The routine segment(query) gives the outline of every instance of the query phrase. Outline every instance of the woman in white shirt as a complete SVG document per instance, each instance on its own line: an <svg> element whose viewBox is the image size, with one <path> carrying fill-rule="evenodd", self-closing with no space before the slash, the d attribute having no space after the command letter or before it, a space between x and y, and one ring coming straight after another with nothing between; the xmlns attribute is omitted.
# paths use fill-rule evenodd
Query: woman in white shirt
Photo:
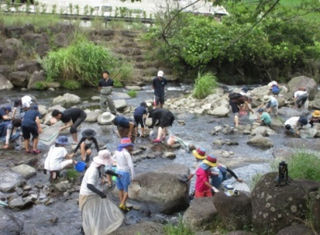
<svg viewBox="0 0 320 235"><path fill-rule="evenodd" d="M60 136L55 140L55 145L51 146L44 164L45 171L46 170L50 172L50 181L55 180L58 176L59 171L71 165L76 163L72 158L74 155L74 153L68 154L68 153L65 147L68 143L68 138L65 136Z"/></svg>
<svg viewBox="0 0 320 235"><path fill-rule="evenodd" d="M119 191L119 195L120 203L119 208L126 212L130 210L131 209L126 206L126 202L128 198L128 187L130 183L134 178L134 169L132 159L130 152L134 151L133 150L133 146L134 146L131 141L130 138L122 138L119 146L117 151L115 151L113 158L116 162L117 170L117 174L121 175L117 179L116 184Z"/></svg>
<svg viewBox="0 0 320 235"><path fill-rule="evenodd" d="M299 108L303 107L307 109L308 107L308 103L306 102L308 98L308 93L305 88L299 88L298 91L297 90L294 94L295 105L296 103L297 108Z"/></svg>

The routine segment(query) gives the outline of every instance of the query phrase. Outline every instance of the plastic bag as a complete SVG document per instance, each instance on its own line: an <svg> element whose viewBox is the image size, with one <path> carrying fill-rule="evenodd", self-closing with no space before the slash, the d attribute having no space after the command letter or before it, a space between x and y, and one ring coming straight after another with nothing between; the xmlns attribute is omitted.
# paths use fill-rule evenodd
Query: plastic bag
<svg viewBox="0 0 320 235"><path fill-rule="evenodd" d="M117 229L123 223L124 217L122 213L118 208L112 201L107 198L102 199L98 196L89 196L82 206L82 224L85 234L90 235L102 235L109 234Z"/></svg>

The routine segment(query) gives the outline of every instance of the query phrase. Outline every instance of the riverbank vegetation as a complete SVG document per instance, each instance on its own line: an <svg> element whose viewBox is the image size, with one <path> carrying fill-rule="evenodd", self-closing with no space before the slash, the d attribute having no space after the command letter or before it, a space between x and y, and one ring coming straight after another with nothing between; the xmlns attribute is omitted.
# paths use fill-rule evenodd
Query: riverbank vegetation
<svg viewBox="0 0 320 235"><path fill-rule="evenodd" d="M199 72L197 79L196 78L195 83L193 91L193 96L198 99L202 99L213 93L215 88L217 87L216 78L213 74L209 73L206 74L202 76L201 75Z"/></svg>
<svg viewBox="0 0 320 235"><path fill-rule="evenodd" d="M316 7L320 3L311 0L293 4L286 2L277 5L275 1L271 1L267 4L262 6L244 1L221 1L227 9L230 15L222 18L221 22L210 16L195 15L190 13L172 12L162 15L158 15L158 24L150 29L146 39L152 41L156 50L155 54L157 59L162 59L170 64L180 76L194 78L199 71L204 72L211 71L216 74L220 81L232 84L255 83L264 83L272 79L276 79L285 82L295 74L306 74L312 76L317 76L319 72L320 46L320 35L318 30L320 23L320 14ZM312 18L307 16L311 15L318 15ZM273 2L275 6L271 7Z"/></svg>

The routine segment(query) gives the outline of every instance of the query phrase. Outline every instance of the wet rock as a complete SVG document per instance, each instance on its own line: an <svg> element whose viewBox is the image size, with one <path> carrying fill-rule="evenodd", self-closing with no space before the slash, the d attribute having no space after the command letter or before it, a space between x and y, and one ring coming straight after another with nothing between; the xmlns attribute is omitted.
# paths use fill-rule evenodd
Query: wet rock
<svg viewBox="0 0 320 235"><path fill-rule="evenodd" d="M164 158L171 159L175 159L176 158L176 154L172 152L165 152L163 156Z"/></svg>
<svg viewBox="0 0 320 235"><path fill-rule="evenodd" d="M127 93L121 92L112 92L112 95L116 97L118 99L130 99L131 98Z"/></svg>
<svg viewBox="0 0 320 235"><path fill-rule="evenodd" d="M213 200L215 206L218 212L219 217L223 223L224 227L230 230L237 229L241 229L245 226L252 223L251 222L252 211L251 206L251 198L245 193L240 191L240 194L237 196L227 196L224 192L220 192L214 195Z"/></svg>
<svg viewBox="0 0 320 235"><path fill-rule="evenodd" d="M25 178L27 179L32 177L32 176L36 175L36 169L30 166L25 164L21 164L21 165L16 166L10 169L13 171L21 175Z"/></svg>
<svg viewBox="0 0 320 235"><path fill-rule="evenodd" d="M63 192L64 192L71 188L72 185L71 184L69 181L65 180L66 181L62 181L55 184L54 186L58 191Z"/></svg>
<svg viewBox="0 0 320 235"><path fill-rule="evenodd" d="M38 89L37 84L39 82L44 82L45 80L45 74L43 70L39 71L34 71L31 76L27 86L28 89Z"/></svg>
<svg viewBox="0 0 320 235"><path fill-rule="evenodd" d="M212 198L195 198L191 203L189 207L186 211L183 216L183 223L188 226L190 226L191 229L195 231L204 230L208 229L213 222L217 213L217 211L213 203L213 202Z"/></svg>
<svg viewBox="0 0 320 235"><path fill-rule="evenodd" d="M47 108L45 107L47 106L42 105L38 105L38 107L39 111L42 116L46 115L48 112Z"/></svg>
<svg viewBox="0 0 320 235"><path fill-rule="evenodd" d="M143 89L139 86L126 86L125 88L128 90L132 90L139 91Z"/></svg>
<svg viewBox="0 0 320 235"><path fill-rule="evenodd" d="M212 135L216 135L217 134L223 130L223 127L221 126L215 126L211 132Z"/></svg>
<svg viewBox="0 0 320 235"><path fill-rule="evenodd" d="M115 116L109 112L103 112L105 113L100 114L97 119L97 120L100 125L111 125L113 120Z"/></svg>
<svg viewBox="0 0 320 235"><path fill-rule="evenodd" d="M121 227L117 230L114 232L110 234L113 235L131 235L135 234L146 235L151 235L149 234L156 235L161 235L165 234L164 230L164 226L162 224L148 221L144 222L143 222L131 225Z"/></svg>
<svg viewBox="0 0 320 235"><path fill-rule="evenodd" d="M9 78L10 82L16 87L26 87L30 78L30 74L26 71L18 71L10 73Z"/></svg>
<svg viewBox="0 0 320 235"><path fill-rule="evenodd" d="M33 204L32 200L29 198L22 199L24 198L20 197L17 197L19 198L15 198L9 201L9 207L13 209L17 209L21 210L25 209L29 207Z"/></svg>
<svg viewBox="0 0 320 235"><path fill-rule="evenodd" d="M37 71L41 70L41 66L39 62L36 60L17 60L15 64L17 70L20 71L26 71L30 73L31 74L36 71Z"/></svg>
<svg viewBox="0 0 320 235"><path fill-rule="evenodd" d="M256 136L255 136L248 141L247 144L250 145L260 148L269 148L273 147L273 143L272 142L269 138L261 136L262 135L258 135Z"/></svg>
<svg viewBox="0 0 320 235"><path fill-rule="evenodd" d="M100 101L100 96L92 96L91 99L93 101Z"/></svg>
<svg viewBox="0 0 320 235"><path fill-rule="evenodd" d="M189 171L188 168L179 164L172 164L165 167L164 168L141 174L135 177L134 181L130 184L129 189L129 196L131 199L147 203L152 211L157 211L165 213L172 213L180 210L185 207L188 199L188 185L180 179L181 177L185 177ZM179 174L183 172L183 175Z"/></svg>
<svg viewBox="0 0 320 235"><path fill-rule="evenodd" d="M266 136L270 136L275 134L275 132L271 129L269 127L263 126L259 126L255 128L251 131L251 135L255 136L257 135Z"/></svg>
<svg viewBox="0 0 320 235"><path fill-rule="evenodd" d="M115 107L118 111L122 111L123 110L127 107L127 103L126 100L122 99L118 100L114 100L114 103Z"/></svg>
<svg viewBox="0 0 320 235"><path fill-rule="evenodd" d="M0 191L5 192L9 192L13 191L15 187L22 185L24 182L23 177L20 175L16 173L2 168L1 170L0 168Z"/></svg>
<svg viewBox="0 0 320 235"><path fill-rule="evenodd" d="M8 80L6 79L8 78L4 77L4 75L0 74L0 90L8 90L13 88L13 87L12 83Z"/></svg>
<svg viewBox="0 0 320 235"><path fill-rule="evenodd" d="M288 84L288 87L291 94L292 94L300 88L304 88L308 91L309 95L309 99L312 100L315 96L318 90L318 86L317 82L313 79L305 76L298 76L300 77L295 77L290 80Z"/></svg>
<svg viewBox="0 0 320 235"><path fill-rule="evenodd" d="M283 123L284 124L279 118L273 118L271 123L271 127L274 129L275 128L279 128L283 127Z"/></svg>
<svg viewBox="0 0 320 235"><path fill-rule="evenodd" d="M81 98L78 96L73 94L67 93L66 92L63 96L59 96L53 99L53 105L71 106L72 105L77 104L81 102Z"/></svg>
<svg viewBox="0 0 320 235"><path fill-rule="evenodd" d="M59 110L61 112L65 111L65 108L62 106L58 104L58 105L49 106L48 109L48 111L49 113L56 109L57 110Z"/></svg>
<svg viewBox="0 0 320 235"><path fill-rule="evenodd" d="M53 91L58 88L62 87L61 86L59 82L48 82L47 85L48 89Z"/></svg>
<svg viewBox="0 0 320 235"><path fill-rule="evenodd" d="M320 186L319 182L304 180L290 180L288 185L280 187L276 187L276 183L275 180L278 174L274 172L264 175L256 185L252 192L252 204L253 226L258 232L273 233L290 225L300 219L304 220L308 212L308 203L310 202L309 195L310 192L319 190Z"/></svg>
<svg viewBox="0 0 320 235"><path fill-rule="evenodd" d="M207 114L212 115L216 117L224 117L228 116L228 115L230 111L228 107L223 105L223 106L216 107L216 108L211 111L210 109L208 112L209 113Z"/></svg>
<svg viewBox="0 0 320 235"><path fill-rule="evenodd" d="M15 235L20 234L22 226L22 223L13 215L11 211L5 209L0 207L0 234L7 235Z"/></svg>
<svg viewBox="0 0 320 235"><path fill-rule="evenodd" d="M294 116L299 116L303 113L301 111L293 108L287 107L283 107L278 110L278 114L287 118Z"/></svg>
<svg viewBox="0 0 320 235"><path fill-rule="evenodd" d="M93 111L89 111L91 112L87 112L87 116L85 121L88 122L92 123L97 122L97 121L99 114L100 113Z"/></svg>
<svg viewBox="0 0 320 235"><path fill-rule="evenodd" d="M295 224L297 225L293 225L280 230L277 234L278 235L293 235L304 234L304 235L311 234L309 235L314 234L311 229L307 227L303 224Z"/></svg>

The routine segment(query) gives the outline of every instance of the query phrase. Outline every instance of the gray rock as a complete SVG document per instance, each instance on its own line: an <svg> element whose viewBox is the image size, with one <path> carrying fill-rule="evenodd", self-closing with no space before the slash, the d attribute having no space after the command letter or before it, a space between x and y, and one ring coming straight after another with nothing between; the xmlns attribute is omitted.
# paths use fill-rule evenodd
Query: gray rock
<svg viewBox="0 0 320 235"><path fill-rule="evenodd" d="M12 83L8 80L1 74L0 75L0 90L8 90L13 88L13 87Z"/></svg>
<svg viewBox="0 0 320 235"><path fill-rule="evenodd" d="M118 100L114 100L114 104L116 109L120 111L125 109L127 107L127 103L126 100L122 99Z"/></svg>
<svg viewBox="0 0 320 235"><path fill-rule="evenodd" d="M292 225L280 230L277 234L278 235L296 235L300 234L309 235L315 234L310 228L303 224L295 224L297 225Z"/></svg>
<svg viewBox="0 0 320 235"><path fill-rule="evenodd" d="M42 105L38 105L38 107L40 114L44 116L45 115L49 112L48 111L46 107L47 106Z"/></svg>
<svg viewBox="0 0 320 235"><path fill-rule="evenodd" d="M23 223L13 215L11 211L5 209L0 207L0 234L3 235L15 235L20 234L22 227L22 225Z"/></svg>
<svg viewBox="0 0 320 235"><path fill-rule="evenodd" d="M155 211L166 213L172 213L180 210L185 207L188 199L188 185L182 181L180 176L174 170L178 168L174 166L176 164L172 164L161 170L156 170L149 172L144 173L136 176L134 180L129 187L129 197L134 200L146 203L148 203L150 211ZM169 173L164 174L163 171L167 171ZM177 170L181 172L182 168ZM187 168L184 172L188 172ZM185 177L188 175L184 175Z"/></svg>
<svg viewBox="0 0 320 235"><path fill-rule="evenodd" d="M207 113L216 117L224 117L228 116L229 112L230 112L229 108L224 105L220 106L215 108L216 109L211 110L210 109Z"/></svg>
<svg viewBox="0 0 320 235"><path fill-rule="evenodd" d="M153 222L145 221L147 222L143 222L131 225L121 227L117 230L114 232L110 234L113 235L137 235L135 234L144 235L161 235L165 234L164 230L164 226L162 224Z"/></svg>
<svg viewBox="0 0 320 235"><path fill-rule="evenodd" d="M85 121L88 122L92 123L97 122L97 121L99 114L100 113L93 111L91 111L87 113L87 116Z"/></svg>
<svg viewBox="0 0 320 235"><path fill-rule="evenodd" d="M191 203L189 207L186 211L183 216L183 223L188 226L193 230L196 231L209 229L213 222L217 213L217 211L213 203L213 202L212 198L195 198Z"/></svg>
<svg viewBox="0 0 320 235"><path fill-rule="evenodd" d="M70 189L72 185L71 185L69 181L65 180L67 181L61 181L55 184L54 186L58 191L63 192L64 192Z"/></svg>
<svg viewBox="0 0 320 235"><path fill-rule="evenodd" d="M9 78L10 82L16 87L26 87L30 78L30 74L26 71L18 71L10 73Z"/></svg>
<svg viewBox="0 0 320 235"><path fill-rule="evenodd" d="M91 99L93 101L100 101L100 96L92 96Z"/></svg>
<svg viewBox="0 0 320 235"><path fill-rule="evenodd" d="M255 136L257 135L266 136L270 136L275 134L275 132L271 129L269 127L263 126L259 126L255 128L251 131L251 135Z"/></svg>
<svg viewBox="0 0 320 235"><path fill-rule="evenodd" d="M81 98L78 96L73 94L67 93L66 92L63 96L59 96L53 99L53 104L55 105L59 105L57 104L64 106L64 105L69 106L80 103L81 102Z"/></svg>
<svg viewBox="0 0 320 235"><path fill-rule="evenodd" d="M169 159L175 159L176 158L176 154L172 152L165 152L163 157Z"/></svg>
<svg viewBox="0 0 320 235"><path fill-rule="evenodd" d="M32 176L36 175L36 169L30 166L25 164L21 164L21 165L16 166L10 169L13 171L21 175L27 179L32 177Z"/></svg>
<svg viewBox="0 0 320 235"><path fill-rule="evenodd" d="M5 75L3 76L8 76L11 71L11 67L8 65L0 65L0 74Z"/></svg>
<svg viewBox="0 0 320 235"><path fill-rule="evenodd" d="M304 88L308 91L309 95L309 99L312 100L315 96L318 91L318 86L317 82L313 79L305 76L298 76L300 77L295 77L290 80L288 84L288 87L291 94L292 94L300 88Z"/></svg>
<svg viewBox="0 0 320 235"><path fill-rule="evenodd" d="M118 99L130 99L131 98L127 93L121 92L112 92L112 96L115 96L117 100Z"/></svg>
<svg viewBox="0 0 320 235"><path fill-rule="evenodd" d="M250 145L261 148L269 148L273 147L273 143L272 142L269 138L261 136L262 135L258 135L256 136L255 136L248 141L247 144Z"/></svg>
<svg viewBox="0 0 320 235"><path fill-rule="evenodd" d="M1 178L0 185L0 191L5 192L9 192L13 191L15 187L22 185L24 181L22 176L16 173L2 168L1 170L0 168L0 180Z"/></svg>
<svg viewBox="0 0 320 235"><path fill-rule="evenodd" d="M9 38L5 40L5 45L8 47L17 48L15 49L20 49L22 48L22 44L21 40L14 38Z"/></svg>
<svg viewBox="0 0 320 235"><path fill-rule="evenodd" d="M49 107L48 108L48 112L50 113L54 110L56 110L54 109L61 111L59 112L63 112L65 109L63 106L59 105L54 105Z"/></svg>
<svg viewBox="0 0 320 235"><path fill-rule="evenodd" d="M31 199L29 198L22 199L24 198L21 197L17 197L19 198L15 198L9 201L9 207L13 209L17 209L21 210L31 206L33 203Z"/></svg>
<svg viewBox="0 0 320 235"><path fill-rule="evenodd" d="M37 89L37 85L36 87L37 82L44 82L45 80L45 75L43 70L39 71L34 71L31 76L27 86L28 89Z"/></svg>
<svg viewBox="0 0 320 235"><path fill-rule="evenodd" d="M39 62L35 60L19 60L15 62L16 66L16 69L19 71L26 71L30 73L31 74L37 71L41 70L41 66Z"/></svg>

